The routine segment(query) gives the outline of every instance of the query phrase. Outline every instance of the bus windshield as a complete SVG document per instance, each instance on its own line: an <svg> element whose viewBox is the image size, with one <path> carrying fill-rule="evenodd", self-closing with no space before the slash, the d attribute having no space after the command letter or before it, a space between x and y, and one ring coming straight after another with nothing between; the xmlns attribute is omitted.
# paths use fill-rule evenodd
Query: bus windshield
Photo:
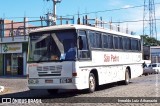
<svg viewBox="0 0 160 106"><path fill-rule="evenodd" d="M68 61L72 61L76 59L77 45L77 37L76 30L58 30L56 31L51 31L39 32L31 33L29 37L29 49L28 62L39 62L56 61L61 61L65 60Z"/></svg>

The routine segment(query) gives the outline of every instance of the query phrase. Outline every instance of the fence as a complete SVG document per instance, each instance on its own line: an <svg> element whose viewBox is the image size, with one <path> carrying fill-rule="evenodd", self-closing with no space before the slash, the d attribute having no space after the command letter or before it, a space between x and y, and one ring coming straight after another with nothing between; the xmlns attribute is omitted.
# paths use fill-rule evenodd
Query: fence
<svg viewBox="0 0 160 106"><path fill-rule="evenodd" d="M25 36L24 37L29 34L30 31L35 29L38 28L45 27L53 25L52 20L53 19L46 19L42 17L40 17L40 20L36 20L28 21L28 18L24 18L22 22L17 22L6 20L2 21L1 19L0 24L0 36L1 38L6 37ZM113 30L120 32L126 33L128 34L132 34L132 32L127 29L129 28L123 29L125 28L120 27L120 25L113 25L112 22L106 22L102 20L102 18L101 17L99 21L96 17L96 19L89 19L86 15L85 18L83 16L83 23L80 22L80 18L79 17L76 24L80 24L87 25L95 27L102 28L106 29ZM66 18L61 17L57 18L57 25L68 24L75 24L74 17L72 18Z"/></svg>
<svg viewBox="0 0 160 106"><path fill-rule="evenodd" d="M133 31L129 31L128 28L124 28L119 25L121 24L116 25L111 22L106 22L101 19L103 18L97 19L98 18L94 19L91 19L86 16L84 17L83 18L83 24L92 26L100 28L107 29L115 31L124 33L133 35L135 33ZM80 23L79 21L78 23Z"/></svg>

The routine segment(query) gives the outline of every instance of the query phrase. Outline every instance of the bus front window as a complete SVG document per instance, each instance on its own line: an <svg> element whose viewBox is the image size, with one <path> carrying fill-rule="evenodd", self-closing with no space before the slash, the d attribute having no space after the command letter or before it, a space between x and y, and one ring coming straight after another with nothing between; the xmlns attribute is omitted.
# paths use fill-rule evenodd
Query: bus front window
<svg viewBox="0 0 160 106"><path fill-rule="evenodd" d="M77 49L76 44L76 34L75 30L60 30L62 31L44 32L39 32L31 33L29 37L30 38L29 43L29 51L28 62L36 62L53 61L57 61L61 60L72 61L76 59L76 54Z"/></svg>

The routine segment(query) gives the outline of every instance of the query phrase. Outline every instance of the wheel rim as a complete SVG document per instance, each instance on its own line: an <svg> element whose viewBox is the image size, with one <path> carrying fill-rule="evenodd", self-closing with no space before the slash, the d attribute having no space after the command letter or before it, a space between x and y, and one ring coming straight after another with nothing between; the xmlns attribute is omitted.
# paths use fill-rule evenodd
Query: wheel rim
<svg viewBox="0 0 160 106"><path fill-rule="evenodd" d="M89 80L90 88L91 89L93 90L95 87L95 81L93 76L90 76L90 82Z"/></svg>

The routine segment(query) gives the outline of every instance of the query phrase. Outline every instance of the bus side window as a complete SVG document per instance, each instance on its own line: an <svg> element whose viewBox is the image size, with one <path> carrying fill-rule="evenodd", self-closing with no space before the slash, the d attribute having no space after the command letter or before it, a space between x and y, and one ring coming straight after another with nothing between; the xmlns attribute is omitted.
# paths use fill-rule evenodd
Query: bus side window
<svg viewBox="0 0 160 106"><path fill-rule="evenodd" d="M90 58L90 53L88 49L88 45L86 33L85 31L79 31L78 42L78 52L79 58L84 58L82 59Z"/></svg>
<svg viewBox="0 0 160 106"><path fill-rule="evenodd" d="M81 50L83 49L83 43L82 36L79 36L78 39L78 44L79 42L78 47L79 45L78 49Z"/></svg>

